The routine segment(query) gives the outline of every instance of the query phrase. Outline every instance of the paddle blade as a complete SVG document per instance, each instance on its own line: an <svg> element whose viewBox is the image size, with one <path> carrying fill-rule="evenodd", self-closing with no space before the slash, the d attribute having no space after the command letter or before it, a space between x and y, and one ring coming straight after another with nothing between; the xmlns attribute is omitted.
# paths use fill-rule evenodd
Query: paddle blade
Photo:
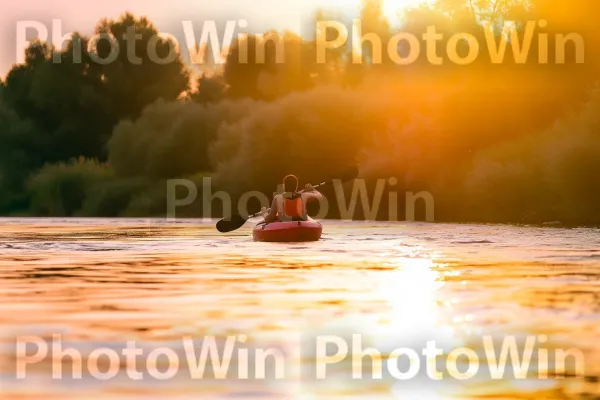
<svg viewBox="0 0 600 400"><path fill-rule="evenodd" d="M240 228L247 222L247 218L237 215L233 215L230 220L226 219L220 220L216 225L217 230L222 233L231 232Z"/></svg>

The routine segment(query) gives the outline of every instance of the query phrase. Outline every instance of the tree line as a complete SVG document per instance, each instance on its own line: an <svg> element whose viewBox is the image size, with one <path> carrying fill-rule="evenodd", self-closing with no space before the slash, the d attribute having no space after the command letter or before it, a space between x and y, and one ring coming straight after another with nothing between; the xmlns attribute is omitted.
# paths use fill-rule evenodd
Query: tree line
<svg viewBox="0 0 600 400"><path fill-rule="evenodd" d="M285 63L276 63L276 41L267 41L264 64L256 61L257 36L250 35L232 45L224 65L196 77L180 57L164 65L149 61L147 42L160 33L149 20L128 14L98 23L95 33L110 32L124 49L123 36L131 26L141 37L134 48L142 63L132 63L122 51L115 61L102 66L86 49L89 38L76 34L64 49L56 49L46 43L34 42L26 51L25 63L13 66L0 85L0 215L161 216L166 212L166 181L183 177L198 181L209 175L217 188L239 195L248 189L271 193L283 175L296 172L304 182L319 181L346 165L359 164L361 176L374 183L379 178L397 177L396 191L430 191L436 199L436 219L453 221L538 222L553 220L588 224L600 222L596 209L600 171L600 133L597 92L599 32L593 17L600 6L581 0L559 5L554 1L487 0L475 2L440 0L436 4L403 11L401 28L392 26L383 13L381 0L364 0L360 14L363 33L375 33L385 41L399 30L421 34L432 24L448 38L454 33L468 33L485 44L485 23L501 28L510 22L522 39L528 21L548 20L544 34L576 32L585 39L586 49L584 64L540 65L537 59L539 41L533 42L529 62L497 64L482 56L469 66L434 66L424 61L401 67L385 58L381 64L372 63L373 46L367 40L360 46L365 62L353 63L351 45L328 52L327 63L316 63L317 43L290 32L266 32L284 41ZM156 53L165 56L173 44L164 39L156 44ZM330 10L319 10L314 22L336 19ZM186 214L201 217L202 210L191 204ZM82 44L81 62L74 62L74 49ZM248 62L239 62L241 48L248 49ZM96 50L102 58L110 49L99 44ZM507 46L507 59L511 59L511 46ZM501 41L502 29L494 30Z"/></svg>

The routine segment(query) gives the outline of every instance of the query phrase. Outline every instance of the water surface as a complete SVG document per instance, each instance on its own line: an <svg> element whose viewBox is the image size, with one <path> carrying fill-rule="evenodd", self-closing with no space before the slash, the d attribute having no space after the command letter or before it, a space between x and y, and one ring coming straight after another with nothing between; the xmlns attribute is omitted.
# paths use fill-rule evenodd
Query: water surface
<svg viewBox="0 0 600 400"><path fill-rule="evenodd" d="M325 222L322 241L304 244L264 244L251 241L251 223L233 234L219 235L211 221L118 220L100 219L2 219L0 226L0 338L2 342L0 391L6 399L115 399L178 398L251 399L477 399L565 399L600 398L600 230L414 223ZM192 379L185 371L168 380L146 379L137 382L122 375L102 381L85 374L84 379L70 379L71 361L45 359L28 367L26 379L16 379L16 339L28 334L47 339L59 333L64 346L90 351L98 347L122 348L130 339L148 351L163 346L174 348L186 336L200 341L211 335L223 339L230 335L245 335L247 346L283 346L290 355L285 368L285 379ZM508 336L543 338L545 349L577 349L585 355L585 371L568 368L558 374L552 362L540 364L537 352L528 379L520 380L509 374L497 380L482 372L471 379L433 381L421 373L413 379L402 381L385 374L384 379L351 379L352 363L333 365L325 380L314 379L314 359L309 350L316 336L326 334L348 337L354 333L384 354L401 347L420 349L428 339L452 348L467 347L483 355L482 336L487 335L499 340ZM57 363L63 366L64 379L51 379ZM464 358L457 363L463 373L468 367ZM539 379L547 368L549 379ZM370 366L363 371L366 377L372 373Z"/></svg>

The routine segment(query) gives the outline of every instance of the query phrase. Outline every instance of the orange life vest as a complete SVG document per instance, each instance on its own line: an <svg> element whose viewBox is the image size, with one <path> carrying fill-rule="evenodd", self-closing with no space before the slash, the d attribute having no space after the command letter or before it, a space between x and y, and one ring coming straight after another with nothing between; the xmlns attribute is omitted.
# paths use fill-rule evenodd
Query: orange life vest
<svg viewBox="0 0 600 400"><path fill-rule="evenodd" d="M284 213L287 217L294 218L303 218L303 204L302 199L300 196L294 199L285 199L284 197L283 204Z"/></svg>

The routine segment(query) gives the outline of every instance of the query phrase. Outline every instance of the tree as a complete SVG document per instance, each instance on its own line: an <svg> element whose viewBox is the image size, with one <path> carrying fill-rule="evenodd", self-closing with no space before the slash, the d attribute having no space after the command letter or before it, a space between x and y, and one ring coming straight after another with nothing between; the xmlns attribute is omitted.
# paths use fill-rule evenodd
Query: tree
<svg viewBox="0 0 600 400"><path fill-rule="evenodd" d="M103 66L102 71L104 87L118 119L127 118L135 118L140 115L145 106L161 99L168 101L176 99L183 93L189 89L189 73L181 57L176 51L177 45L169 40L160 37L158 31L150 21L143 17L139 19L128 13L122 16L117 20L101 20L96 30L96 35L109 34L113 35L120 49L115 60ZM98 42L96 54L102 59L108 59L111 53L110 41L103 40Z"/></svg>
<svg viewBox="0 0 600 400"><path fill-rule="evenodd" d="M192 102L166 102L160 100L145 108L141 116L134 121L128 120L121 121L116 127L108 144L109 152L109 162L120 177L141 176L155 178L167 178L184 176L211 170L211 165L207 153L210 143L215 140L222 124L234 123L247 115L256 106L254 101L222 101L217 103L203 104Z"/></svg>
<svg viewBox="0 0 600 400"><path fill-rule="evenodd" d="M33 125L30 121L20 118L15 111L8 106L0 96L0 193L0 212L4 214L18 208L25 208L23 196L19 194L22 184L32 166L39 165L40 161L34 157L38 154L41 143L37 143Z"/></svg>
<svg viewBox="0 0 600 400"><path fill-rule="evenodd" d="M226 91L226 86L225 81L222 75L217 75L207 76L206 74L202 74L197 81L197 89L192 93L190 97L193 101L201 104L214 103L224 99Z"/></svg>
<svg viewBox="0 0 600 400"><path fill-rule="evenodd" d="M293 33L287 32L281 34L271 31L263 35L252 35L242 38L231 47L224 70L224 78L228 87L227 95L232 98L250 97L250 98L271 100L295 91L302 91L313 86L312 75L315 71L316 62L311 60L312 46Z"/></svg>
<svg viewBox="0 0 600 400"><path fill-rule="evenodd" d="M383 0L362 0L362 6L360 20L361 20L362 34L374 34L378 37L382 44L382 49L385 48L390 36L390 27L389 22L385 16L383 10ZM374 63L374 51L373 46L365 41L360 47L358 45L353 43L353 49L360 48L364 62L368 64ZM385 56L381 62L385 62Z"/></svg>
<svg viewBox="0 0 600 400"><path fill-rule="evenodd" d="M3 98L7 105L14 110L19 117L30 120L34 127L28 140L31 144L27 145L23 142L19 142L21 146L27 146L32 168L40 167L44 162L54 162L80 156L102 158L104 153L104 143L116 119L111 113L110 101L104 95L101 75L84 50L80 62L75 57L75 48L88 45L86 39L76 35L65 50L53 55L50 47L41 43L33 43L27 50L26 64L16 66L8 73ZM12 148L17 152L24 149Z"/></svg>
<svg viewBox="0 0 600 400"><path fill-rule="evenodd" d="M118 21L104 20L99 24L96 33L113 34L119 44L117 58L107 64L101 60L109 60L110 45L108 40L98 40L95 51L87 52L90 38L75 34L64 49L54 49L45 43L35 42L26 50L25 64L16 66L8 73L2 94L4 101L20 117L30 120L35 128L29 140L37 145L29 148L28 155L33 159L32 168L40 167L43 163L64 161L81 156L104 160L106 156L106 143L115 124L123 118L137 118L144 107L158 99L175 100L188 88L188 72L178 54L169 63L158 63L156 56L164 60L173 43L157 38L158 32L148 20L136 18L126 13ZM133 34L142 36L134 42L125 34Z"/></svg>
<svg viewBox="0 0 600 400"><path fill-rule="evenodd" d="M92 52L87 51L90 39L76 33L63 49L54 49L48 44L35 41L26 49L25 63L12 67L0 87L0 184L6 198L0 209L26 208L24 184L31 173L48 163L58 163L81 157L103 160L107 158L106 144L116 123L123 118L136 118L146 106L159 99L174 100L188 89L188 73L178 53L163 63L174 43L158 38L158 32L149 21L126 14L116 21L102 20L95 32L115 35L120 50L114 60L109 60L110 46L108 40L100 40ZM134 43L125 35L129 28L142 37ZM127 48L129 41L134 55Z"/></svg>

